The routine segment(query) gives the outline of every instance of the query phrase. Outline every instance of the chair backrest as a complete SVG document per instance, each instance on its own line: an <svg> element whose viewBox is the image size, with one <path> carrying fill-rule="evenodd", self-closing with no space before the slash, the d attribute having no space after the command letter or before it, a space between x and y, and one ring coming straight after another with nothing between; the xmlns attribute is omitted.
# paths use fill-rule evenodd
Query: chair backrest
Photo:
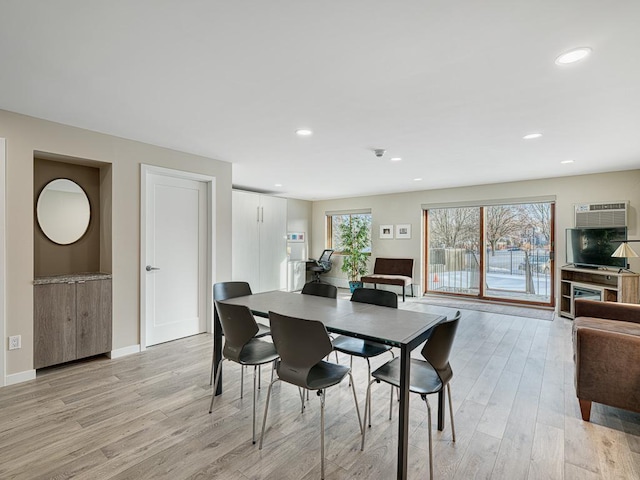
<svg viewBox="0 0 640 480"><path fill-rule="evenodd" d="M308 375L312 367L322 361L333 349L329 336L323 323L316 320L309 320L286 316L273 312L269 312L271 335L280 359L277 369L278 375L282 380L304 388L308 387L307 383Z"/></svg>
<svg viewBox="0 0 640 480"><path fill-rule="evenodd" d="M368 288L356 288L352 294L351 301L389 307L394 308L398 308L398 297L396 293L390 291Z"/></svg>
<svg viewBox="0 0 640 480"><path fill-rule="evenodd" d="M311 295L329 298L333 299L337 298L337 287L333 286L333 285L315 282L310 282L305 284L302 290L301 294Z"/></svg>
<svg viewBox="0 0 640 480"><path fill-rule="evenodd" d="M219 301L215 301L215 305L225 337L223 352L224 357L237 362L244 346L258 333L259 329L255 320L249 308L242 305L234 305L222 303Z"/></svg>
<svg viewBox="0 0 640 480"><path fill-rule="evenodd" d="M247 282L237 281L231 281L227 282L223 282L214 284L213 291L213 299L219 301L242 296L251 295L252 293L250 286Z"/></svg>
<svg viewBox="0 0 640 480"><path fill-rule="evenodd" d="M422 355L435 370L443 384L443 385L449 382L453 375L451 367L449 363L449 358L458 325L461 315L460 311L457 311L454 318L445 320L433 327L432 332L422 350Z"/></svg>
<svg viewBox="0 0 640 480"><path fill-rule="evenodd" d="M324 249L318 261L320 263L330 263L330 259L334 251L333 249Z"/></svg>

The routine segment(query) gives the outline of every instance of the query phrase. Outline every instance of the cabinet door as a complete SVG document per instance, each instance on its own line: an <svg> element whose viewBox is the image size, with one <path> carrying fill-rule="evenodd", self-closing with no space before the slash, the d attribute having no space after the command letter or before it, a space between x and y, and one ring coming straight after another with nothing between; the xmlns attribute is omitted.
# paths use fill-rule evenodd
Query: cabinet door
<svg viewBox="0 0 640 480"><path fill-rule="evenodd" d="M282 198L266 196L261 196L260 239L260 291L283 290L287 288L287 257L286 253L287 215L287 200Z"/></svg>
<svg viewBox="0 0 640 480"><path fill-rule="evenodd" d="M260 259L258 225L260 220L259 195L240 191L233 191L232 196L232 281L244 281L249 283L254 293L260 291L259 284L260 280L259 269Z"/></svg>
<svg viewBox="0 0 640 480"><path fill-rule="evenodd" d="M70 284L50 284L34 286L34 368L40 368L70 361L76 359L76 284Z"/></svg>
<svg viewBox="0 0 640 480"><path fill-rule="evenodd" d="M77 359L104 353L111 351L112 341L112 282L110 278L105 280L95 280L76 283L77 325L76 329L77 335Z"/></svg>

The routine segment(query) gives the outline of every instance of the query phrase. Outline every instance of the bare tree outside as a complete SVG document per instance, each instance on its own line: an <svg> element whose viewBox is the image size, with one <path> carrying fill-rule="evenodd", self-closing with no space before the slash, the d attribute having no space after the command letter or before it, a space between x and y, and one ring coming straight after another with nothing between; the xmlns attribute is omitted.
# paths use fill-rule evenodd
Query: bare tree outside
<svg viewBox="0 0 640 480"><path fill-rule="evenodd" d="M468 247L478 243L478 220L479 210L476 208L446 208L444 209L435 209L429 210L429 236L431 248L450 248L459 247L464 245Z"/></svg>
<svg viewBox="0 0 640 480"><path fill-rule="evenodd" d="M523 226L532 228L543 236L545 244L549 244L551 237L551 203L532 203L530 204L525 204L521 206L521 213L522 217L521 221Z"/></svg>
<svg viewBox="0 0 640 480"><path fill-rule="evenodd" d="M491 247L491 255L495 255L497 243L501 239L515 235L521 230L522 225L521 221L522 217L521 213L521 207L518 205L500 205L486 207L486 222L485 226L486 238Z"/></svg>

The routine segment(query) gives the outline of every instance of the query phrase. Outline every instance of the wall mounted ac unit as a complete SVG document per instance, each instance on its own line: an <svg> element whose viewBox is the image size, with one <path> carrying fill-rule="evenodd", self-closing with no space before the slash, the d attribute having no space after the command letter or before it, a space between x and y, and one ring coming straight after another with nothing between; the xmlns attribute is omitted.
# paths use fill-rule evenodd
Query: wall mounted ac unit
<svg viewBox="0 0 640 480"><path fill-rule="evenodd" d="M620 227L627 226L627 217L628 201L620 202L597 203L583 204L575 204L575 228L594 227Z"/></svg>

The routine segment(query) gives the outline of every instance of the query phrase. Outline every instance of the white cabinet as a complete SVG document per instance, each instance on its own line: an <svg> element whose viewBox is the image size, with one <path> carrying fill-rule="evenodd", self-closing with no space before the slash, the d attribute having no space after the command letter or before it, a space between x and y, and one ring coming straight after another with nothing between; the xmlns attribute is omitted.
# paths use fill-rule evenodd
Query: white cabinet
<svg viewBox="0 0 640 480"><path fill-rule="evenodd" d="M232 194L232 280L237 281L245 281L249 283L254 293L286 289L287 285L287 266L286 243L287 221L287 199L234 190Z"/></svg>

